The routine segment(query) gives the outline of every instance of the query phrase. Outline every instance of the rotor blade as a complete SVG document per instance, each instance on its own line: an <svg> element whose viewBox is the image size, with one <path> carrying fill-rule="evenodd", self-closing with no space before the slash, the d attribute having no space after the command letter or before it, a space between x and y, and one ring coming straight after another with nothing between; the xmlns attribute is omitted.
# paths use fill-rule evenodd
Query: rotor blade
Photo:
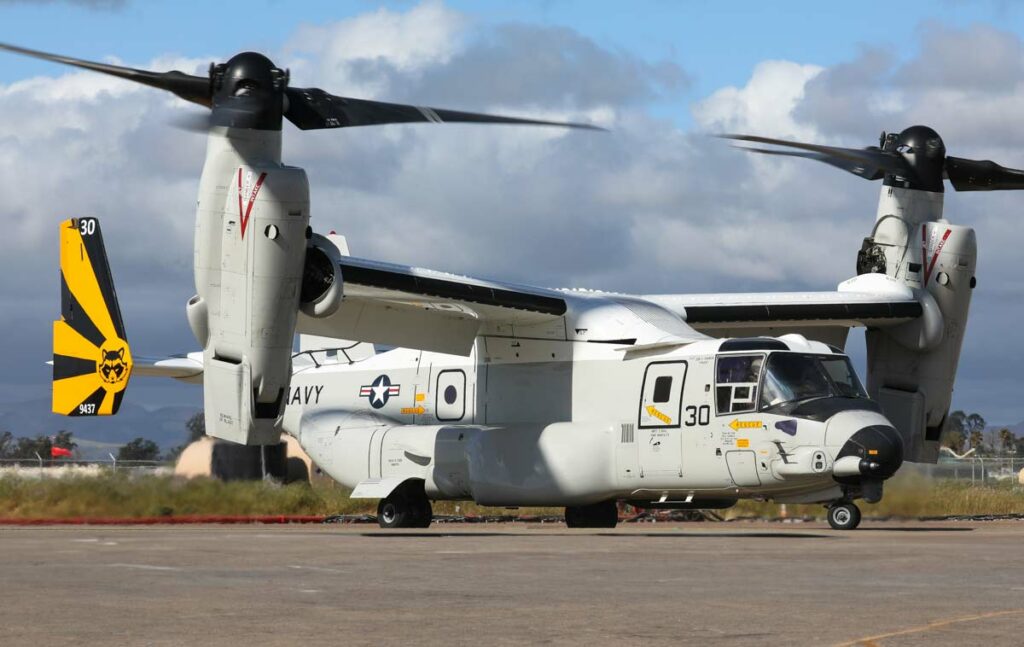
<svg viewBox="0 0 1024 647"><path fill-rule="evenodd" d="M988 160L972 160L947 156L945 162L945 168L948 178L955 189L959 191L1018 190L1024 188L1024 170L1007 168Z"/></svg>
<svg viewBox="0 0 1024 647"><path fill-rule="evenodd" d="M288 108L285 115L294 125L303 130L417 122L440 123L460 122L465 123L510 124L554 126L598 130L604 129L590 124L558 122L498 116L482 114L334 96L317 88L287 88Z"/></svg>
<svg viewBox="0 0 1024 647"><path fill-rule="evenodd" d="M910 170L903 158L898 154L876 148L854 149L802 143L748 135L724 134L719 137L740 141L760 143L789 147L810 152L805 154L756 148L746 149L756 152L767 154L786 154L820 161L870 180L882 179L886 172L904 176Z"/></svg>
<svg viewBox="0 0 1024 647"><path fill-rule="evenodd" d="M168 125L180 130L200 134L208 134L213 123L212 113L204 113L187 112L189 113L176 114L167 120Z"/></svg>
<svg viewBox="0 0 1024 647"><path fill-rule="evenodd" d="M161 73L88 61L0 43L1 50L72 66L117 77L159 89L170 91L182 99L208 107L211 107L211 97L210 80L206 77L195 76L176 71Z"/></svg>
<svg viewBox="0 0 1024 647"><path fill-rule="evenodd" d="M864 165L844 158L832 157L821 153L775 150L737 146L738 149L762 154L783 156L798 157L815 160L849 172L869 180L877 180L884 177L884 170L877 168L871 168Z"/></svg>

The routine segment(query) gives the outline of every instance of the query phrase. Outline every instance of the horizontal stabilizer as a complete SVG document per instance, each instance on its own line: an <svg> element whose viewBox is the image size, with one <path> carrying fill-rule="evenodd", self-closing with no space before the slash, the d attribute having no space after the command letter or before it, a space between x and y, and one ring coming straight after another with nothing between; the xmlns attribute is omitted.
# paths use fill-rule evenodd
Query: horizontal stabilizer
<svg viewBox="0 0 1024 647"><path fill-rule="evenodd" d="M134 357L133 375L149 377L167 377L189 382L201 383L203 374L203 356L201 351L161 358L147 357Z"/></svg>

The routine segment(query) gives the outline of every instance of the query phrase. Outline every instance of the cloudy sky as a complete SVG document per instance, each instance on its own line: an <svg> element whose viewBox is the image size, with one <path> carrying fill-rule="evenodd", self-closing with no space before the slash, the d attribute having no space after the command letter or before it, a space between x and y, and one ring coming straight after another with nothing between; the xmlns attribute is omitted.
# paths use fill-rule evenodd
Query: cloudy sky
<svg viewBox="0 0 1024 647"><path fill-rule="evenodd" d="M355 255L549 286L591 287L640 293L830 289L853 274L856 251L873 223L879 186L804 160L752 159L707 134L734 131L852 146L875 145L879 132L924 122L940 131L950 153L1024 168L1024 10L1009 2L901 2L859 2L852 8L820 9L821 2L635 2L539 0L535 2L232 2L50 1L0 0L0 41L138 67L204 74L209 63L254 48L291 70L294 85L322 87L336 94L510 114L593 121L611 129L608 134L520 128L424 125L302 133L286 124L285 159L307 169L312 186L314 227L346 233ZM47 396L50 322L59 310L56 226L66 216L100 216L132 347L139 354L156 355L194 349L183 311L192 288L191 252L195 197L205 138L166 126L197 109L166 94L120 81L2 54L0 72L0 406ZM954 406L981 412L993 422L1024 420L1018 364L1024 355L1017 324L1024 316L1024 288L1018 274L1024 243L1024 194L948 194L946 217L977 228L981 260ZM134 380L128 398L147 406L201 403L198 388Z"/></svg>

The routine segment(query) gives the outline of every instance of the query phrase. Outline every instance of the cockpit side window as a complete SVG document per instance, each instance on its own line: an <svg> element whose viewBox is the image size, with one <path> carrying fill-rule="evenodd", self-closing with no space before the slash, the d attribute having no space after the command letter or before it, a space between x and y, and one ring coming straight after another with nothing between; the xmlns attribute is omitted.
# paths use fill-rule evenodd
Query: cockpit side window
<svg viewBox="0 0 1024 647"><path fill-rule="evenodd" d="M717 358L716 375L716 406L718 415L754 411L756 407L758 382L764 359L764 355L722 355Z"/></svg>
<svg viewBox="0 0 1024 647"><path fill-rule="evenodd" d="M823 355L780 352L772 354L767 362L761 397L762 411L793 403L797 404L814 399L831 397L868 398L860 383L848 358L843 355Z"/></svg>

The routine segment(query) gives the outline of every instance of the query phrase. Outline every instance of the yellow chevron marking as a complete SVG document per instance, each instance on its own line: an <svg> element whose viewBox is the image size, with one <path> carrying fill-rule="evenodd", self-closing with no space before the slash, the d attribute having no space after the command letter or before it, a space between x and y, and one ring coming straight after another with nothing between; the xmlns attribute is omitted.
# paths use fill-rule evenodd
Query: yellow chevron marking
<svg viewBox="0 0 1024 647"><path fill-rule="evenodd" d="M68 415L75 411L79 405L104 384L96 372L83 375L54 381L52 392L52 412L64 415Z"/></svg>
<svg viewBox="0 0 1024 647"><path fill-rule="evenodd" d="M421 406L415 407L406 407L401 409L401 413L407 415L416 415L425 413L425 408Z"/></svg>
<svg viewBox="0 0 1024 647"><path fill-rule="evenodd" d="M85 247L80 232L70 219L61 225L60 248L60 265L65 280L70 290L105 339L109 340L118 338L112 319L99 287L92 263L85 251Z"/></svg>
<svg viewBox="0 0 1024 647"><path fill-rule="evenodd" d="M654 417L660 420L666 424L671 424L673 420L669 416L659 411L656 407L652 405L647 405L646 410L650 416Z"/></svg>
<svg viewBox="0 0 1024 647"><path fill-rule="evenodd" d="M63 320L53 321L53 334L54 354L81 358L95 361L99 360L99 349L76 331Z"/></svg>
<svg viewBox="0 0 1024 647"><path fill-rule="evenodd" d="M735 419L728 424L733 430L737 431L741 429L760 429L763 425L761 420L743 420Z"/></svg>

